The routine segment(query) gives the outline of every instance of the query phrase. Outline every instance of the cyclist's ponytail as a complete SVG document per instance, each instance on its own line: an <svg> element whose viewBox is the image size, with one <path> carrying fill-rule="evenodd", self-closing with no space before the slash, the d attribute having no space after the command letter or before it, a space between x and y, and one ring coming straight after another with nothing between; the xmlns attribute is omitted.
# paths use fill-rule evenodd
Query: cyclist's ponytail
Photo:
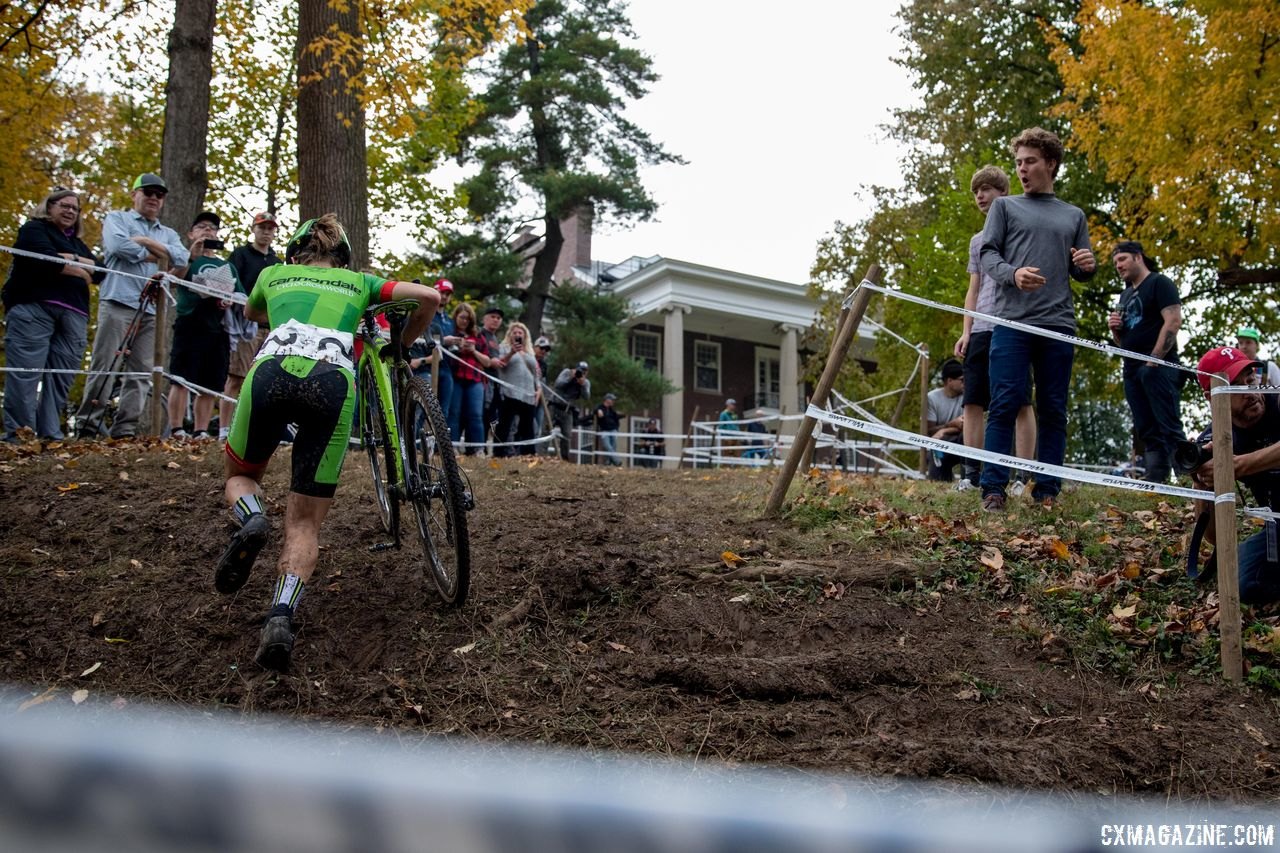
<svg viewBox="0 0 1280 853"><path fill-rule="evenodd" d="M351 249L344 230L333 213L328 213L318 218L308 221L302 225L291 239L286 249L286 259L288 263L312 264L319 260L329 260L339 267L348 267L351 260Z"/></svg>

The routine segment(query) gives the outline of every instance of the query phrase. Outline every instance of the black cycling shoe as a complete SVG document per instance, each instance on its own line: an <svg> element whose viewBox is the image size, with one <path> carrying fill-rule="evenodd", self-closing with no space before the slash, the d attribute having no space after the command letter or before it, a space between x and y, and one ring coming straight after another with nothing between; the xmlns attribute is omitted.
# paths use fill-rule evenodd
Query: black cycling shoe
<svg viewBox="0 0 1280 853"><path fill-rule="evenodd" d="M287 673L290 665L294 638L291 619L288 615L275 615L268 618L262 630L260 643L255 659L261 667L281 673Z"/></svg>
<svg viewBox="0 0 1280 853"><path fill-rule="evenodd" d="M238 591L246 582L258 554L268 541L270 533L270 523L264 513L256 513L249 516L239 530L234 533L226 549L219 560L215 576L215 588L224 595Z"/></svg>

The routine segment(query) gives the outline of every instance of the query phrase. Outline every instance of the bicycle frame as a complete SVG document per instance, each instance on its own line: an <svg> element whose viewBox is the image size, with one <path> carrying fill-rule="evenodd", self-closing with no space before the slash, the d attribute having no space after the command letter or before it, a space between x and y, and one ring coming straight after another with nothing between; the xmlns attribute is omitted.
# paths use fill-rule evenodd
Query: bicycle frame
<svg viewBox="0 0 1280 853"><path fill-rule="evenodd" d="M393 443L401 452L395 460L394 481L393 487L399 488L404 482L403 460L403 446L398 419L397 394L399 383L393 381L392 370L399 370L402 364L388 365L381 355L383 351L391 343L378 335L369 335L362 332L361 337L364 345L357 369L357 378L362 375L366 362L371 369L376 383L378 400L386 428L390 431ZM396 354L397 362L403 362Z"/></svg>
<svg viewBox="0 0 1280 853"><path fill-rule="evenodd" d="M394 500L407 498L407 479L403 461L406 453L405 436L399 422L400 401L404 384L409 378L409 367L402 354L401 339L408 313L418 307L414 300L400 300L370 307L358 327L359 337L363 344L356 375L358 385L367 367L373 376L383 424L390 436L391 444L397 451L389 461L392 469L387 471L387 486ZM386 312L390 328L390 339L384 338L375 320L377 315ZM393 524L394 547L400 547L399 524Z"/></svg>

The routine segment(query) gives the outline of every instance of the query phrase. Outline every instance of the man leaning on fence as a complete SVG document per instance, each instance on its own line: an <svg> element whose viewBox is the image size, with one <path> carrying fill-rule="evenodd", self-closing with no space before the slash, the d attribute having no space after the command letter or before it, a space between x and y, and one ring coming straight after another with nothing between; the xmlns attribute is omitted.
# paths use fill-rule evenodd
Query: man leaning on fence
<svg viewBox="0 0 1280 853"><path fill-rule="evenodd" d="M110 370L132 320L138 316L137 333L127 354L121 359L116 370L146 375L120 379L120 402L110 429L111 438L135 436L146 399L152 385L151 372L154 358L155 308L151 299L143 297L147 279L162 268L187 266L190 257L177 232L158 222L168 188L159 175L144 172L131 185L132 209L108 213L104 220L102 242L106 266L110 271L101 283L91 361L83 399L77 414L79 438L91 438L100 434L107 404L115 379L101 374Z"/></svg>

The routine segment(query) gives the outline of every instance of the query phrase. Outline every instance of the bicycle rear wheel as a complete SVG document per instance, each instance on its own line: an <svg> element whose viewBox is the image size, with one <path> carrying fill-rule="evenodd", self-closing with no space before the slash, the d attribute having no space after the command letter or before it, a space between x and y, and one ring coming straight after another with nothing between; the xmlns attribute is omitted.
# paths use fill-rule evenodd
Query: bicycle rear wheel
<svg viewBox="0 0 1280 853"><path fill-rule="evenodd" d="M367 453L380 520L385 531L395 536L399 523L399 503L393 492L396 453L381 405L373 368L366 364L361 367L359 389L359 411L361 435L361 442Z"/></svg>
<svg viewBox="0 0 1280 853"><path fill-rule="evenodd" d="M425 381L415 378L407 384L401 424L405 437L407 495L412 506L429 573L440 595L446 603L456 606L463 605L469 590L470 574L470 555L466 513L468 501L445 419L434 394Z"/></svg>

